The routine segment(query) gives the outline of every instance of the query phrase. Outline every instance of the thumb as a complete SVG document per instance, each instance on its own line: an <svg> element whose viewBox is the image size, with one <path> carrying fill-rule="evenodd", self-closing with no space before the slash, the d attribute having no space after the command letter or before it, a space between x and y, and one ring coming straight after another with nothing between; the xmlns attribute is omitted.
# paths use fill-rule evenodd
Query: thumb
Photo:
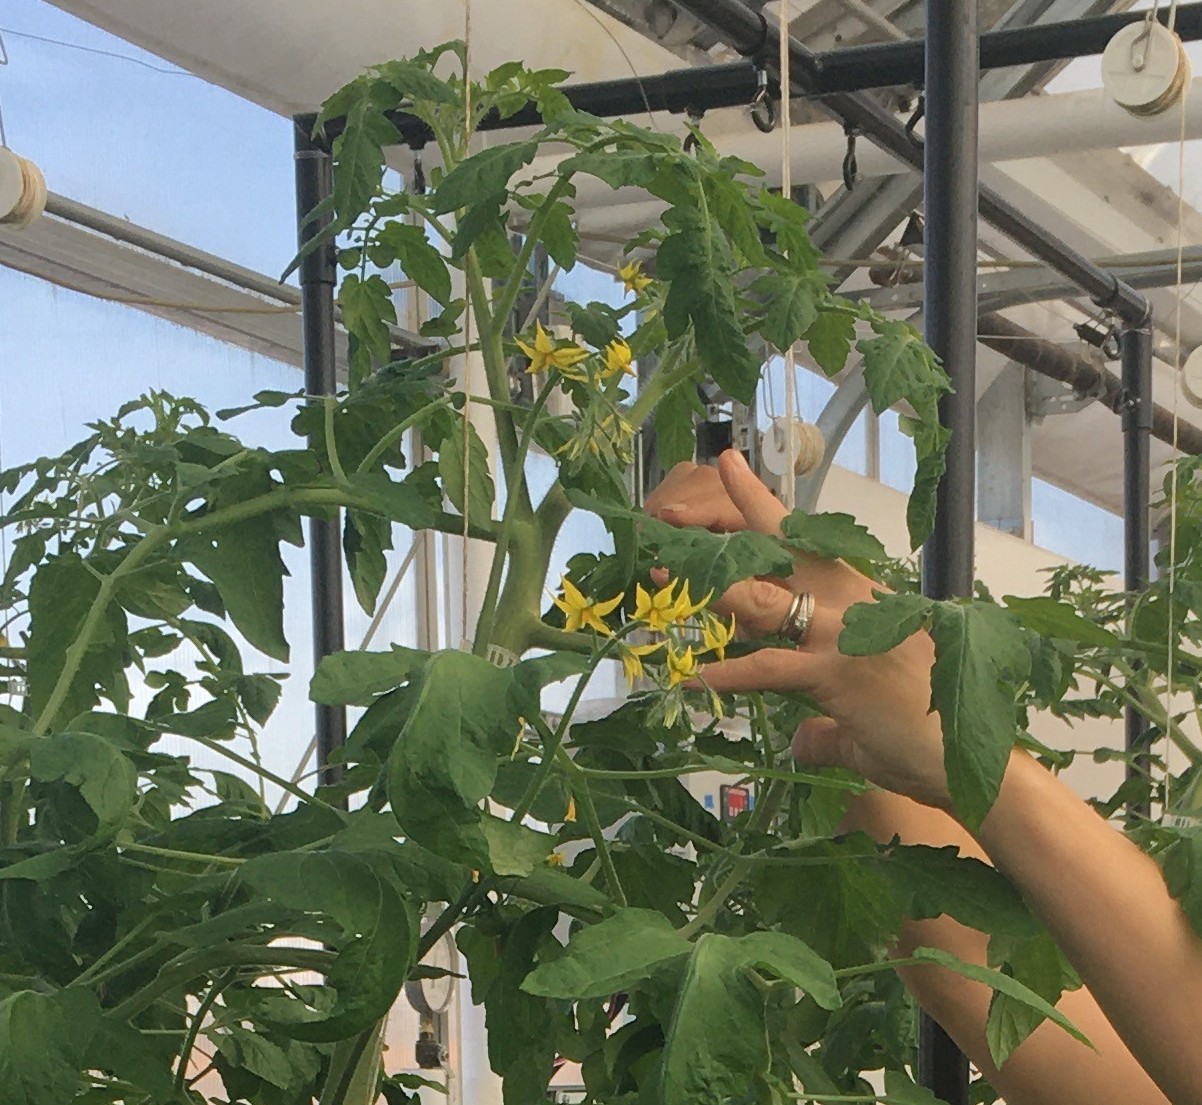
<svg viewBox="0 0 1202 1105"><path fill-rule="evenodd" d="M796 731L792 743L792 755L801 764L813 767L828 767L855 768L850 758L851 746L840 731L838 724L832 718L816 717L803 721Z"/></svg>
<svg viewBox="0 0 1202 1105"><path fill-rule="evenodd" d="M781 520L789 512L762 481L752 471L742 453L737 449L730 449L721 454L719 461L719 473L728 495L752 529L771 534L779 534Z"/></svg>

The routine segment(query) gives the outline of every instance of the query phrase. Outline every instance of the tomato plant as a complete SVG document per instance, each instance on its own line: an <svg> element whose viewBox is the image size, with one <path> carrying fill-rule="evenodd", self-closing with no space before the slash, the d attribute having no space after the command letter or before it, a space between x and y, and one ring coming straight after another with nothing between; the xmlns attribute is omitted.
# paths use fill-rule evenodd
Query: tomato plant
<svg viewBox="0 0 1202 1105"><path fill-rule="evenodd" d="M928 1101L912 1083L913 1009L885 953L903 918L948 914L992 935L996 970L920 948L913 961L938 962L995 988L989 1043L999 1061L1047 1016L1066 1024L1051 1006L1073 977L1014 891L994 870L948 851L836 834L849 798L866 785L845 772L797 770L788 737L813 706L800 697L694 695L683 688L700 660L744 647L707 603L737 580L788 571L795 550L848 558L867 572L899 579L879 542L845 515L791 516L780 537L676 529L640 516L624 483L636 430L651 421L664 462L692 457L696 384L712 379L729 398L752 403L768 351L806 341L812 361L833 376L857 349L875 410L906 404L919 466L908 517L915 548L929 531L946 438L936 410L948 379L913 329L832 292L797 206L761 185L755 167L670 136L573 110L558 87L566 74L507 65L467 87L461 44L375 67L332 96L320 119L346 118L333 147L341 314L350 336L350 382L335 398L261 393L251 406L292 407L293 448L252 448L192 400L153 393L127 404L69 452L4 474L13 554L0 590L9 629L1 660L19 706L0 707L0 1078L13 1105L200 1103L199 1077L216 1073L228 1103L349 1105L410 1100L410 1086L380 1073L380 1025L428 948L452 930L469 964L473 998L487 1008L490 1060L510 1105L542 1101L557 1057L580 1061L591 1100L681 1104L823 1096L874 1100L863 1073L884 1068L888 1101ZM1164 712L1163 687L1197 687L1201 495L1195 463L1182 470L1174 597L1159 583L1131 609L1089 570L1061 570L1039 598L932 602L906 589L850 612L842 648L871 653L926 627L939 648L932 706L942 714L953 798L968 820L984 817L1029 710L1113 715L1132 702L1198 763L1181 715ZM344 780L312 791L264 769L255 744L280 695L279 677L253 670L259 653L285 664L282 542L301 544L303 518L342 517L347 564L358 602L374 610L397 527L471 536L492 545L492 568L471 650L345 652L323 659L310 683L315 702L363 708L343 752ZM664 203L663 218L631 242L623 307L568 303L569 337L512 321L539 245L565 270L576 264L575 187L584 178L645 189ZM441 162L424 194L384 188L385 148L398 137L387 112L402 106L429 124ZM441 346L426 358L393 359L391 288L379 271L396 263L438 309L424 331ZM1140 830L1196 918L1202 837L1187 823ZM564 580L546 579L554 540L572 509L596 512L613 535L614 553L577 556ZM699 807L683 780L712 769L757 785L757 805L728 825ZM633 687L628 702L600 721L572 717L599 665L620 662ZM533 102L545 122L533 136L477 147L472 134L486 112L511 113ZM483 362L486 394L468 394L445 375L447 359L470 353ZM231 763L224 772L162 749L171 734ZM536 497L526 477L534 450L555 459L556 480ZM542 691L565 679L574 687L565 713L544 715ZM275 814L249 779L267 780L295 801ZM747 737L732 741L716 728L722 713L745 719ZM497 440L496 481L479 426ZM413 430L432 459L404 451ZM673 583L652 584L652 565L670 568ZM636 388L635 362L657 365ZM1169 602L1179 631L1167 650ZM1136 779L1117 802L1154 784Z"/></svg>

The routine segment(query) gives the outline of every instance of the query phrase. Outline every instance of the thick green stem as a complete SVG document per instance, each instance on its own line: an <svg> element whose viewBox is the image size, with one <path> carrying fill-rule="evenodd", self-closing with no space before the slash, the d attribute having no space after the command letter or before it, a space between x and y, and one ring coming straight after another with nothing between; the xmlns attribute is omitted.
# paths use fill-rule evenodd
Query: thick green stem
<svg viewBox="0 0 1202 1105"><path fill-rule="evenodd" d="M468 251L465 263L468 290L472 303L472 311L480 335L480 351L484 364L486 381L490 397L497 402L506 402L510 399L507 361L504 352L503 338L489 309L486 285L474 249ZM518 447L516 427L513 417L503 409L494 408L494 416L500 455L507 483L513 470Z"/></svg>
<svg viewBox="0 0 1202 1105"><path fill-rule="evenodd" d="M654 376L644 385L636 399L627 412L626 417L633 426L637 427L642 425L665 395L678 385L691 377L695 373L692 364L678 365L683 353L683 343L678 343L666 354Z"/></svg>
<svg viewBox="0 0 1202 1105"><path fill-rule="evenodd" d="M211 866L239 867L246 863L245 859L211 854L197 853L153 846L134 842L125 842L119 846L121 850L176 860L205 863Z"/></svg>
<svg viewBox="0 0 1202 1105"><path fill-rule="evenodd" d="M540 588L546 573L546 563L531 562L524 557L520 568L509 555L515 528L527 522L529 511L519 504L529 502L525 472L525 463L539 417L557 382L549 378L540 391L524 422L516 456L513 465L507 472L506 504L495 548L486 589L477 623L473 652L480 656L485 655L492 638L497 616L499 593L507 559L510 563L510 573L522 572L527 590L531 584Z"/></svg>

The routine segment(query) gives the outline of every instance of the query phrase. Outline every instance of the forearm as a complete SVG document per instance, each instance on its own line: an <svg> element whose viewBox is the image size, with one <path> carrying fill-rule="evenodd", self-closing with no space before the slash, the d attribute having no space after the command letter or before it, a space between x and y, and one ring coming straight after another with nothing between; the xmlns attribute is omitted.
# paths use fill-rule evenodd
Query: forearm
<svg viewBox="0 0 1202 1105"><path fill-rule="evenodd" d="M1167 1105L1166 1101L1127 1050L1086 988L1063 996L1058 1007L1090 1038L1097 1050L1089 1050L1053 1024L1045 1024L1018 1048L1000 1072L991 1064L985 1033L991 990L942 968L924 967L899 972L921 1006L942 1025L1011 1105ZM862 829L883 843L898 835L905 844L956 845L964 856L989 861L980 845L949 816L897 795L876 791L855 800L844 827ZM987 964L987 937L944 916L935 920L907 921L895 952L900 957L921 946L942 948L971 963Z"/></svg>
<svg viewBox="0 0 1202 1105"><path fill-rule="evenodd" d="M976 838L992 861L1011 879L1059 943L1126 1044L1175 1105L1202 1104L1202 943L1176 901L1170 896L1157 863L1107 823L1067 787L1027 755L1014 754L998 800Z"/></svg>

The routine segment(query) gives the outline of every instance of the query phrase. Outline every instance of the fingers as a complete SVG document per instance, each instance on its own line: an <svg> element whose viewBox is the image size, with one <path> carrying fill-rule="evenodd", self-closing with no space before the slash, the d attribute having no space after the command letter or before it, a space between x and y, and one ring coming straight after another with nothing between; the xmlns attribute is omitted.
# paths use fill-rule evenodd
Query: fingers
<svg viewBox="0 0 1202 1105"><path fill-rule="evenodd" d="M778 634L795 596L783 583L766 579L750 578L734 584L721 596L711 602L710 607L717 614L734 617L740 636L756 638Z"/></svg>
<svg viewBox="0 0 1202 1105"><path fill-rule="evenodd" d="M688 462L681 462L675 466L647 498L643 508L648 515L677 526L699 526L717 532L737 532L747 528L746 520L727 494L717 470L708 466L701 466Z"/></svg>
<svg viewBox="0 0 1202 1105"><path fill-rule="evenodd" d="M798 727L792 742L792 754L799 763L811 767L839 767L850 768L855 766L848 761L849 743L843 739L838 725L832 718L816 717L807 720Z"/></svg>
<svg viewBox="0 0 1202 1105"><path fill-rule="evenodd" d="M756 476L739 450L731 448L720 455L718 471L728 496L750 527L763 533L779 534L781 521L789 511Z"/></svg>
<svg viewBox="0 0 1202 1105"><path fill-rule="evenodd" d="M753 654L703 666L699 679L685 685L690 689L700 689L705 686L718 693L760 691L771 691L785 693L810 690L814 684L819 661L816 657L790 650L776 649L761 649Z"/></svg>

